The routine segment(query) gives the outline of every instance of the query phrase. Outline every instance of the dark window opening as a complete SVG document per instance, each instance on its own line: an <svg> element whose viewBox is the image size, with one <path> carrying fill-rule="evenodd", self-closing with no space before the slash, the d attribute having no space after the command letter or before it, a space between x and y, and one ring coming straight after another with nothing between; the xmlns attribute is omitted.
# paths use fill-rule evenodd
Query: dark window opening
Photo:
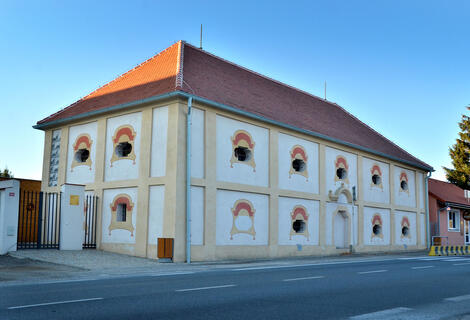
<svg viewBox="0 0 470 320"><path fill-rule="evenodd" d="M404 236L408 236L409 232L409 228L405 226L402 228L402 235Z"/></svg>
<svg viewBox="0 0 470 320"><path fill-rule="evenodd" d="M305 228L305 222L302 220L295 220L293 223L292 227L293 229L296 233L300 233L304 232Z"/></svg>
<svg viewBox="0 0 470 320"><path fill-rule="evenodd" d="M347 175L347 171L343 168L338 168L336 171L336 173L337 177L341 180L346 179Z"/></svg>
<svg viewBox="0 0 470 320"><path fill-rule="evenodd" d="M379 225L374 225L373 228L373 234L377 236L381 234L381 226Z"/></svg>
<svg viewBox="0 0 470 320"><path fill-rule="evenodd" d="M372 177L372 181L374 185L380 185L381 183L381 177L379 175L375 174Z"/></svg>
<svg viewBox="0 0 470 320"><path fill-rule="evenodd" d="M86 149L79 149L75 154L75 156L74 157L77 162L82 163L86 162L89 157L89 151Z"/></svg>
<svg viewBox="0 0 470 320"><path fill-rule="evenodd" d="M304 161L300 159L295 159L294 161L293 159L292 165L293 169L297 172L301 172L305 171L305 169L306 165Z"/></svg>
<svg viewBox="0 0 470 320"><path fill-rule="evenodd" d="M251 152L248 148L242 147L239 146L234 149L234 154L238 161L249 161L251 158Z"/></svg>
<svg viewBox="0 0 470 320"><path fill-rule="evenodd" d="M125 222L126 220L127 210L127 206L124 202L124 204L118 204L117 209L117 213L116 218L117 222Z"/></svg>
<svg viewBox="0 0 470 320"><path fill-rule="evenodd" d="M132 150L132 146L130 143L126 142L120 142L116 147L115 152L118 157L126 157L130 154Z"/></svg>
<svg viewBox="0 0 470 320"><path fill-rule="evenodd" d="M406 181L401 181L400 186L403 191L409 190L408 189L408 185Z"/></svg>

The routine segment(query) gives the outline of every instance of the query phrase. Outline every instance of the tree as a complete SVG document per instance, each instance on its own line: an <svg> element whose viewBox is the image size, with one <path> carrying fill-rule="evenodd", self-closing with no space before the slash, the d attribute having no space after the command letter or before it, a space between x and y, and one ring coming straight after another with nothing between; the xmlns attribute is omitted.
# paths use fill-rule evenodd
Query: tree
<svg viewBox="0 0 470 320"><path fill-rule="evenodd" d="M5 169L2 171L0 171L0 177L7 178L13 178L13 174L6 166Z"/></svg>
<svg viewBox="0 0 470 320"><path fill-rule="evenodd" d="M470 117L464 114L463 113L461 122L459 122L460 132L455 144L449 148L449 153L451 157L454 169L453 169L443 167L446 172L446 177L449 182L458 186L463 189L470 190ZM466 106L467 110L470 110L470 106Z"/></svg>

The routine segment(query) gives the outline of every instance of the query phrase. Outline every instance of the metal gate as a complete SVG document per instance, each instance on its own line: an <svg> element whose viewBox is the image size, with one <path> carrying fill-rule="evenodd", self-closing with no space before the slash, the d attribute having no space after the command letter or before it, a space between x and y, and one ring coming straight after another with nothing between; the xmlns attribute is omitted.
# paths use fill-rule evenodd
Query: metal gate
<svg viewBox="0 0 470 320"><path fill-rule="evenodd" d="M20 249L44 248L55 249L59 249L60 229L60 203L61 193L40 192L20 190L20 196L18 217L17 248Z"/></svg>
<svg viewBox="0 0 470 320"><path fill-rule="evenodd" d="M85 231L85 235L84 242L82 247L85 249L90 248L96 248L96 223L97 217L98 197L93 195L87 195L85 198L85 205L84 209L85 213L85 225L84 227Z"/></svg>

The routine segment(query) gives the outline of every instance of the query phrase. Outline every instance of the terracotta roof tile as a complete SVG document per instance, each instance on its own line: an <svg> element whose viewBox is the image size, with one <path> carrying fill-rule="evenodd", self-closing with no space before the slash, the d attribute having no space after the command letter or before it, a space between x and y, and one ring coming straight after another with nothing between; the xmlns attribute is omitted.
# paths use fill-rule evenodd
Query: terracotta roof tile
<svg viewBox="0 0 470 320"><path fill-rule="evenodd" d="M429 192L439 199L440 201L445 202L451 202L460 204L469 205L470 203L468 199L464 195L464 190L457 186L450 183L434 179L429 179Z"/></svg>
<svg viewBox="0 0 470 320"><path fill-rule="evenodd" d="M353 116L338 105L259 74L180 41L165 50L66 108L38 122L38 124L44 124L55 120L66 119L73 116L178 90L185 91L207 99L303 129L325 135L329 137L377 151L431 169L429 165L414 157Z"/></svg>

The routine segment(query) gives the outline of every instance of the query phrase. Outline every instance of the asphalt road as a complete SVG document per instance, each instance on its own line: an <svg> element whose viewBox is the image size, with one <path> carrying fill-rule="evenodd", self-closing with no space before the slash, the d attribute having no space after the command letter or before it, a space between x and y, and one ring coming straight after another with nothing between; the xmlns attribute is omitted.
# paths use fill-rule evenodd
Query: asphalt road
<svg viewBox="0 0 470 320"><path fill-rule="evenodd" d="M0 319L282 319L339 319L343 318L368 319L438 319L457 318L470 313L470 257L426 257L422 256L379 260L347 261L328 263L265 266L219 269L193 273L86 281L77 281L0 287Z"/></svg>

